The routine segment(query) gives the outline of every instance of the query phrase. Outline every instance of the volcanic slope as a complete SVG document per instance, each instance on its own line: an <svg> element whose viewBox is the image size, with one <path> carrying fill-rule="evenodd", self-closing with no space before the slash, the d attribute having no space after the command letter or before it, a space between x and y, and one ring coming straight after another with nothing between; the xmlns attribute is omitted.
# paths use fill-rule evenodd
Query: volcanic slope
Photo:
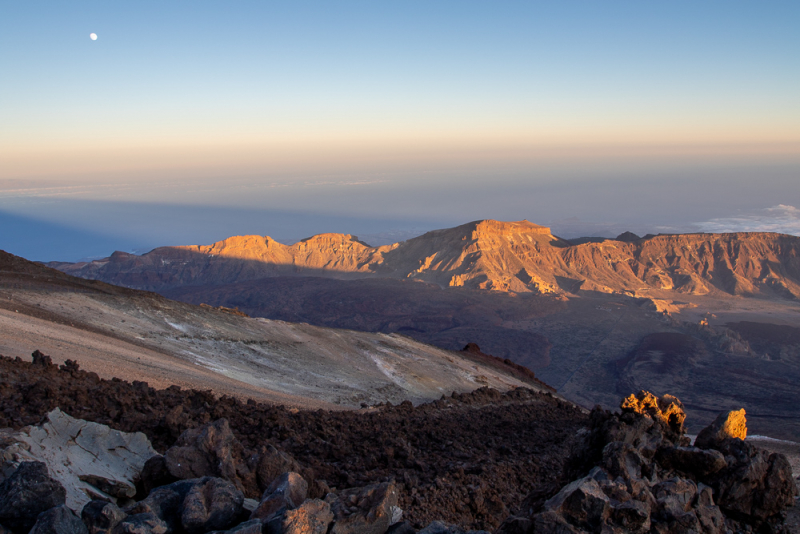
<svg viewBox="0 0 800 534"><path fill-rule="evenodd" d="M484 352L524 365L570 400L584 406L614 407L619 396L643 389L676 394L686 403L695 432L722 410L746 407L754 432L800 441L800 394L796 384L800 374L796 344L777 327L800 327L798 238L774 233L665 235L639 239L629 234L616 239L590 240L574 245L552 235L549 229L523 221L514 223L482 221L434 232L391 246L371 249L351 236L325 234L288 247L269 240L269 247L258 248L265 238L234 238L210 247L165 247L139 257L117 253L105 261L61 266L64 270L129 286L150 288L176 300L239 308L254 316L332 327L401 334L454 351L472 341ZM760 338L751 336L734 325L756 323ZM335 268L327 268L321 257L337 262ZM282 250L280 257L264 250ZM246 249L252 259L240 259ZM314 268L305 267L314 256ZM249 243L240 251L238 241Z"/></svg>
<svg viewBox="0 0 800 534"><path fill-rule="evenodd" d="M0 251L0 355L27 357L36 348L52 356L57 363L76 358L82 367L103 376L146 381L159 388L174 384L241 397L249 397L303 407L356 407L388 401L395 403L408 400L418 403L455 392L467 392L486 385L502 391L525 385L542 390L542 385L504 364L478 355L441 350L399 335L361 333L247 317L234 310L197 306L168 300L156 294L117 287L100 282L80 279Z"/></svg>
<svg viewBox="0 0 800 534"><path fill-rule="evenodd" d="M265 236L232 237L209 246L161 247L141 256L116 252L111 257L87 263L50 265L70 274L141 289L160 291L178 286L234 283L276 276L319 276L344 279L371 277L420 280L444 286L524 293L575 293L578 289L643 296L663 290L694 295L733 295L800 298L800 238L788 235L756 233L661 235L638 240L591 242L575 245L552 235L549 228L524 221L510 223L484 219L449 229L432 231L408 241L374 248L347 234L320 234L288 246Z"/></svg>

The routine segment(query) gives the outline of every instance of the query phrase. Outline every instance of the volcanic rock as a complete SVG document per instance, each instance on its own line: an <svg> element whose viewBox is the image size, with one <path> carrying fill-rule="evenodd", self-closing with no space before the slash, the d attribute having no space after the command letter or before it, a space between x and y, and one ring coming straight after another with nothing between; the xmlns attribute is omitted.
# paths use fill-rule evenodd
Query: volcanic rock
<svg viewBox="0 0 800 534"><path fill-rule="evenodd" d="M113 529L126 517L125 513L117 506L113 503L99 500L93 500L86 505L81 512L81 518L88 530L89 534L110 534Z"/></svg>
<svg viewBox="0 0 800 534"><path fill-rule="evenodd" d="M732 410L721 414L708 426L703 429L698 435L695 441L695 446L703 448L716 448L724 440L730 438L737 438L743 440L747 437L746 414L744 409Z"/></svg>
<svg viewBox="0 0 800 534"><path fill-rule="evenodd" d="M39 515L35 524L29 534L88 534L87 526L65 505L53 507Z"/></svg>
<svg viewBox="0 0 800 534"><path fill-rule="evenodd" d="M261 521L257 519L246 521L226 531L213 531L209 534L262 534L263 529L263 525Z"/></svg>
<svg viewBox="0 0 800 534"><path fill-rule="evenodd" d="M177 477L173 476L169 471L165 457L160 455L155 455L148 459L145 463L140 474L137 486L138 490L137 495L141 494L142 497L146 497L154 488L167 485L178 480Z"/></svg>
<svg viewBox="0 0 800 534"><path fill-rule="evenodd" d="M336 496L329 499L335 520L333 527L330 534L383 534L393 522L399 522L398 495L396 485L390 482L363 487L347 489L341 492Z"/></svg>
<svg viewBox="0 0 800 534"><path fill-rule="evenodd" d="M794 503L794 498L798 493L789 462L783 454L768 452L737 438L728 438L718 445L729 466L712 479L717 503L722 508L727 511L752 517L756 521L763 521L777 514Z"/></svg>
<svg viewBox="0 0 800 534"><path fill-rule="evenodd" d="M637 395L632 394L624 399L620 406L623 412L628 411L645 415L667 424L671 430L677 434L683 434L683 426L686 416L683 405L676 397L667 394L659 398L647 391L640 391Z"/></svg>
<svg viewBox="0 0 800 534"><path fill-rule="evenodd" d="M153 490L147 498L125 509L130 516L122 523L134 521L130 518L135 515L140 516L130 528L140 524L151 525L155 528L161 528L161 523L170 531L181 529L191 534L216 530L223 530L231 526L242 515L243 494L229 481L212 477L205 477L198 479L182 480Z"/></svg>
<svg viewBox="0 0 800 534"><path fill-rule="evenodd" d="M303 471L303 467L290 455L284 451L280 451L272 445L269 444L260 448L258 456L258 462L255 470L257 479L258 486L264 491L272 484L275 479L288 472L294 472L299 473Z"/></svg>
<svg viewBox="0 0 800 534"><path fill-rule="evenodd" d="M284 511L294 509L301 505L305 500L308 494L308 483L298 473L288 472L276 478L270 486L266 490L259 505L252 513L250 517L260 519L265 522L267 522L276 515Z"/></svg>
<svg viewBox="0 0 800 534"><path fill-rule="evenodd" d="M333 519L333 514L328 503L318 499L309 499L294 510L288 510L274 518L264 525L264 534L326 534Z"/></svg>
<svg viewBox="0 0 800 534"><path fill-rule="evenodd" d="M516 534L533 531L537 533L576 533L581 532L674 534L692 532L720 534L727 531L779 531L782 520L781 512L793 504L797 491L788 462L783 455L764 451L738 438L729 438L714 443L718 450L684 446L686 439L681 433L683 422L680 400L666 395L660 399L646 392L624 399L622 414L612 414L597 408L591 414L591 429L584 435L590 464L597 463L587 475L570 483L542 505L533 505L518 515L507 519L498 530L498 534ZM535 503L536 499L530 496L526 502ZM575 461L587 462L585 456ZM726 413L718 421L725 421Z"/></svg>
<svg viewBox="0 0 800 534"><path fill-rule="evenodd" d="M240 459L244 455L241 443L234 437L227 419L223 418L198 428L190 429L184 432L173 446L165 454L167 469L172 476L179 479L188 479L208 476L219 477L233 482L240 491L252 495L257 492L255 485L255 475L236 468L243 465Z"/></svg>
<svg viewBox="0 0 800 534"><path fill-rule="evenodd" d="M435 521L430 524L421 530L420 530L418 534L490 534L486 531L480 530L479 531L473 530L465 530L457 526L448 524L441 521Z"/></svg>
<svg viewBox="0 0 800 534"><path fill-rule="evenodd" d="M601 489L596 480L588 477L575 481L566 486L555 496L544 504L545 511L551 511L565 518L571 524L576 527L587 530L599 529L600 525L610 516L611 506L609 499Z"/></svg>
<svg viewBox="0 0 800 534"><path fill-rule="evenodd" d="M66 491L60 482L50 477L46 464L39 462L22 462L11 475L0 484L0 524L14 532L28 532L35 523L39 514L54 507L65 504Z"/></svg>
<svg viewBox="0 0 800 534"><path fill-rule="evenodd" d="M2 451L2 459L13 464L23 461L41 461L46 464L54 479L58 480L66 490L66 506L78 513L93 497L115 502L117 498L128 499L136 494L135 482L147 459L157 454L143 433L127 433L114 430L104 425L73 418L57 408L48 414L45 423L40 426L32 426L5 436L4 443L8 444Z"/></svg>
<svg viewBox="0 0 800 534"><path fill-rule="evenodd" d="M151 512L133 514L128 516L120 522L114 530L114 534L166 534L171 531L167 523Z"/></svg>
<svg viewBox="0 0 800 534"><path fill-rule="evenodd" d="M664 447L659 450L657 459L659 464L666 469L675 469L685 472L695 473L700 477L705 478L718 472L728 466L723 454L715 450L706 450L695 447Z"/></svg>
<svg viewBox="0 0 800 534"><path fill-rule="evenodd" d="M235 521L242 513L244 496L231 482L218 478L203 479L190 489L182 505L181 518L181 525L188 534L199 534L213 530L223 530L233 525Z"/></svg>

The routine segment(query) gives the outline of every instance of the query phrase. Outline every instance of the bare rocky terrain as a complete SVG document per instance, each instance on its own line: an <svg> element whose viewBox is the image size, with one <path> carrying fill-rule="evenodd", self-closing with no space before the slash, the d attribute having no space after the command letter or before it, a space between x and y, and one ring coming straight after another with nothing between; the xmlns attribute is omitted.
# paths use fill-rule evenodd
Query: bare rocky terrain
<svg viewBox="0 0 800 534"><path fill-rule="evenodd" d="M144 431L158 452L165 453L185 431L224 418L243 448L234 454L234 460L243 463L268 444L288 453L301 464L304 476L312 483L311 496L320 497L331 488L340 489L393 480L399 485L400 505L407 519L418 528L438 519L468 527L494 529L533 490L553 493L568 480L568 460L579 440L578 430L589 422L586 411L553 396L522 388L504 394L485 388L471 393L456 394L416 407L409 402L357 411L294 410L281 406L241 400L230 396L220 398L209 392L173 387L157 390L140 381L104 380L72 360L59 367L42 355L32 362L0 357L0 428L37 424L55 407L74 417L97 422L125 432ZM246 496L259 498L263 489L245 480Z"/></svg>
<svg viewBox="0 0 800 534"><path fill-rule="evenodd" d="M641 389L675 393L686 402L691 431L697 431L723 409L745 406L754 432L800 442L800 364L796 332L800 325L800 237L764 233L667 235L640 238L629 233L616 240L598 239L573 243L552 236L548 228L526 222L477 221L459 227L436 231L395 245L373 248L348 235L324 234L287 246L261 236L235 237L209 246L163 247L141 256L119 253L91 263L54 265L66 272L127 286L153 290L180 301L238 308L253 316L332 327L402 335L453 351L476 342L484 352L528 367L565 397L584 406L614 406L619 396Z"/></svg>
<svg viewBox="0 0 800 534"><path fill-rule="evenodd" d="M398 334L366 333L246 317L235 310L196 306L169 300L158 295L75 278L52 269L0 252L0 354L29 359L32 349L40 349L58 362L77 358L84 367L104 377L148 381L161 388L176 384L245 398L249 397L296 406L357 408L389 401L397 404L408 399L416 403L440 398L444 394L467 392L486 385L504 391L520 386L547 389L540 382L502 361L479 354L438 349Z"/></svg>

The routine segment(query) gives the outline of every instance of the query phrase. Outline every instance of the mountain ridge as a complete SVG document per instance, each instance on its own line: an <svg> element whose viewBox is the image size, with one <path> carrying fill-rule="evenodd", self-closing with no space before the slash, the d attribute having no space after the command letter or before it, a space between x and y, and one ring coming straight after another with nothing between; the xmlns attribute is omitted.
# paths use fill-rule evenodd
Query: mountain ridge
<svg viewBox="0 0 800 534"><path fill-rule="evenodd" d="M185 285L233 283L273 276L318 276L341 279L373 277L418 280L443 286L522 293L565 295L585 290L649 297L652 292L669 291L699 295L762 296L800 299L800 238L783 234L764 233L692 234L664 234L640 239L608 240L574 245L552 234L550 228L524 221L508 222L481 219L452 228L438 230L398 243L373 248L350 234L322 233L289 245L282 244L267 236L234 236L210 245L160 247L140 256L119 252L101 260L75 264L54 262L47 264L73 275L141 289L158 290Z"/></svg>

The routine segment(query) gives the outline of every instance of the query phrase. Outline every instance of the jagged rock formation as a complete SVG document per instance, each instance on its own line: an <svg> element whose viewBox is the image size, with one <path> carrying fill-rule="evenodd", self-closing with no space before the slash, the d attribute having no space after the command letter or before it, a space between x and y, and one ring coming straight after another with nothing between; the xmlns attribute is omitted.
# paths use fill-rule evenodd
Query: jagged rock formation
<svg viewBox="0 0 800 534"><path fill-rule="evenodd" d="M225 284L275 276L319 276L342 278L378 277L421 280L444 286L517 292L552 293L575 292L579 289L644 295L649 290L671 290L689 294L768 295L789 298L800 298L800 238L786 235L758 233L662 235L641 239L629 232L615 239L574 245L551 234L550 229L526 221L506 222L483 220L448 229L434 231L407 241L374 249L350 234L321 234L288 246L262 236L233 237L209 246L161 247L141 256L117 252L105 259L86 263L52 265L70 274L127 286L158 291L184 285Z"/></svg>
<svg viewBox="0 0 800 534"><path fill-rule="evenodd" d="M693 447L682 431L685 417L679 400L669 395L659 398L645 391L624 399L621 405L622 414L615 414L599 409L593 410L591 428L586 435L582 458L577 458L578 472L588 473L565 486L554 496L545 500L535 493L529 497L518 514L508 518L498 530L498 534L640 533L674 534L688 532L719 534L730 532L777 532L782 527L784 510L792 505L798 492L788 460L781 454L765 452L737 437L727 437L722 430L724 421L734 421L729 427L739 428L742 414L731 412L722 415L702 434L716 437Z"/></svg>

